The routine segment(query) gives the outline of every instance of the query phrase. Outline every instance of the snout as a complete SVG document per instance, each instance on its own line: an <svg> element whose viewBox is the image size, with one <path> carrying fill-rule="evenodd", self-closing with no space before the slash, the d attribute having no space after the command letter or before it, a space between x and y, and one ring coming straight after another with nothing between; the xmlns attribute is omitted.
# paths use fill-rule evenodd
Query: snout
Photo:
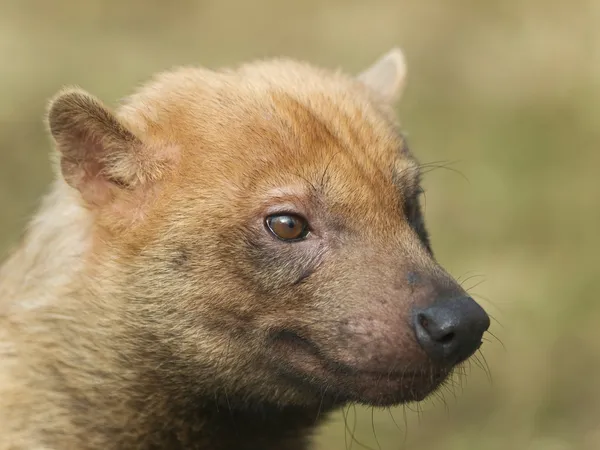
<svg viewBox="0 0 600 450"><path fill-rule="evenodd" d="M454 365L467 359L480 347L483 334L490 327L490 320L483 308L470 297L461 297L438 301L424 309L414 309L413 314L413 325L418 343L426 353L434 362L445 365Z"/></svg>

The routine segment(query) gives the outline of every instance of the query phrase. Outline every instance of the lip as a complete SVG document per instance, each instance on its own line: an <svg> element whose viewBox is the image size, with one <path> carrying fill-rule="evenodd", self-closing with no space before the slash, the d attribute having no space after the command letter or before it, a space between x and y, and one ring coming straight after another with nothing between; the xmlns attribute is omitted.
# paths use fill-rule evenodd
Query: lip
<svg viewBox="0 0 600 450"><path fill-rule="evenodd" d="M347 400L374 406L386 407L404 403L421 401L434 392L448 376L449 372L445 371L408 371L401 374L397 373L390 375L383 373L376 374L372 372L358 372L353 376L342 381L342 388L338 394L346 396Z"/></svg>
<svg viewBox="0 0 600 450"><path fill-rule="evenodd" d="M326 395L334 398L341 402L353 402L382 407L423 400L437 389L451 373L452 369L423 364L404 367L400 370L382 371L363 370L330 359L311 341L289 330L283 330L272 335L270 339L270 359L282 376L302 388L310 388L318 392L320 396Z"/></svg>

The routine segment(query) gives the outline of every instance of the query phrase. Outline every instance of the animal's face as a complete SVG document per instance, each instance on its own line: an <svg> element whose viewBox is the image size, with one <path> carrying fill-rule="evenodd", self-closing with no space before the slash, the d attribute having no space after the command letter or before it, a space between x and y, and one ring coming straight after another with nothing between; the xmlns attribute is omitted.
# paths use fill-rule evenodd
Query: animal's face
<svg viewBox="0 0 600 450"><path fill-rule="evenodd" d="M403 82L403 66L398 54L391 53L356 79L327 73L292 62L263 63L220 74L191 70L164 75L122 107L119 118L81 92L60 95L50 110L50 126L62 156L63 175L97 214L99 242L95 261L112 279L110 288L171 369L191 386L197 383L219 395L284 404L314 404L327 397L337 401L357 401L380 406L423 398L439 385L455 365L476 351L490 322L486 314L433 259L420 206L419 168L390 113L390 101Z"/></svg>

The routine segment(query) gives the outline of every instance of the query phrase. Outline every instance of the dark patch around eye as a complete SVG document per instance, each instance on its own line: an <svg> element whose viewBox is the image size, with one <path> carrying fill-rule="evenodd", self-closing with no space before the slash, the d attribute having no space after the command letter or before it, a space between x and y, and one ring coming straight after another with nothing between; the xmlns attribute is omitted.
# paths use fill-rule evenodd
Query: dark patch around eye
<svg viewBox="0 0 600 450"><path fill-rule="evenodd" d="M410 225L417 234L423 244L431 254L433 254L430 243L429 235L425 226L424 220L421 207L420 198L424 191L420 185L421 177L419 163L411 157L405 137L403 137L402 147L399 151L401 159L409 159L415 164L409 164L400 170L394 169L392 175L392 182L395 186L402 202L402 211Z"/></svg>
<svg viewBox="0 0 600 450"><path fill-rule="evenodd" d="M272 242L266 242L262 236L250 236L247 240L247 255L254 269L248 272L254 283L258 284L265 293L288 286L297 286L306 281L314 272L316 268L318 255L307 253L295 246L278 245Z"/></svg>
<svg viewBox="0 0 600 450"><path fill-rule="evenodd" d="M420 202L420 196L423 192L422 188L419 187L416 193L405 201L404 208L404 212L410 225L417 234L422 242L430 253L433 254L430 242L429 235L426 228Z"/></svg>

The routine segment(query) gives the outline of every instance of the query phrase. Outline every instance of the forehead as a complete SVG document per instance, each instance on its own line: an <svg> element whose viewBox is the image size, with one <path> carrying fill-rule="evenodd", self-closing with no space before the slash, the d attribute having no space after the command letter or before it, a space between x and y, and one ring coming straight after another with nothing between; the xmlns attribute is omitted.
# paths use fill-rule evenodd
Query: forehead
<svg viewBox="0 0 600 450"><path fill-rule="evenodd" d="M200 69L186 69L162 75L128 100L120 110L121 116L140 132L157 141L167 141L182 148L184 172L199 183L208 178L215 185L220 181L231 187L274 188L286 183L320 183L331 196L340 199L351 195L363 197L381 196L382 192L414 185L418 180L418 167L409 152L390 107L377 103L359 82L342 74L329 72L291 61L272 61L267 63L244 66L238 70L218 73Z"/></svg>

